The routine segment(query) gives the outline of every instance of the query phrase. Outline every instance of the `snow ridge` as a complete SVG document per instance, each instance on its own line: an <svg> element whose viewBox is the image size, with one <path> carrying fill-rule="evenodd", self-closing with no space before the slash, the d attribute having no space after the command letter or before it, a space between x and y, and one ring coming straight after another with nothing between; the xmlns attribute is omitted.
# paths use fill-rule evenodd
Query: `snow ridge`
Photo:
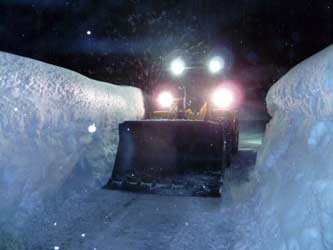
<svg viewBox="0 0 333 250"><path fill-rule="evenodd" d="M266 100L269 113L273 115L275 111L282 111L289 112L319 119L331 119L333 116L333 44L318 53L302 62L293 68L276 83L272 86L267 95Z"/></svg>
<svg viewBox="0 0 333 250"><path fill-rule="evenodd" d="M0 190L0 226L6 225L5 220L13 217L17 223L23 225L27 214L35 212L43 204L43 200L56 192L68 182L72 189L86 189L99 188L104 185L111 174L118 140L118 123L128 119L141 119L144 113L143 98L140 90L132 87L122 87L92 80L72 71L30 59L0 52Z"/></svg>
<svg viewBox="0 0 333 250"><path fill-rule="evenodd" d="M293 68L270 89L266 99L269 112L273 117L266 129L263 145L259 151L255 170L256 193L254 199L257 205L254 209L254 227L247 231L241 249L302 250L316 250L333 249L333 144L333 47L332 45ZM250 235L256 235L256 239Z"/></svg>

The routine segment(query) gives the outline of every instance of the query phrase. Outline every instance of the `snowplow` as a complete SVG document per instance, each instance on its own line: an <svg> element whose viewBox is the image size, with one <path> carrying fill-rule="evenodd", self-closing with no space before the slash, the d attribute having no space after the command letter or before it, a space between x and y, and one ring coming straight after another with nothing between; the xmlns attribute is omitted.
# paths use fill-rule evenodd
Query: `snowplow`
<svg viewBox="0 0 333 250"><path fill-rule="evenodd" d="M112 175L106 186L109 189L130 191L166 195L219 197L222 193L222 185L224 169L230 165L231 155L238 151L238 113L233 90L222 85L217 87L211 94L210 100L206 100L197 112L189 107L188 97L185 91L181 98L174 98L173 93L164 90L155 97L158 108L148 115L144 120L134 121L126 121L119 125L119 143Z"/></svg>

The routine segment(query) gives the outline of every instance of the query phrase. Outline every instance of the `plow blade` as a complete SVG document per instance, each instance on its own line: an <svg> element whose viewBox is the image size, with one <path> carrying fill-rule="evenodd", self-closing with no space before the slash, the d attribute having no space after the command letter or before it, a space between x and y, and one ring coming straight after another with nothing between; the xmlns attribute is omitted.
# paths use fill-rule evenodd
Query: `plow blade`
<svg viewBox="0 0 333 250"><path fill-rule="evenodd" d="M221 179L224 167L224 134L223 125L219 123L204 121L173 120L144 120L142 121L128 121L119 125L119 143L115 163L113 170L112 176L105 188L111 189L133 191L166 195L201 196L209 196L220 197Z"/></svg>

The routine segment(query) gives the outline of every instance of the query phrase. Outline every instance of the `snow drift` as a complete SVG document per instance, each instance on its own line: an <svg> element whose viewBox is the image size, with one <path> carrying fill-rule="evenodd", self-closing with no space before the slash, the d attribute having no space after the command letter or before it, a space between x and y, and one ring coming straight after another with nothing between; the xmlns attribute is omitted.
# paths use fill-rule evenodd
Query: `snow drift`
<svg viewBox="0 0 333 250"><path fill-rule="evenodd" d="M333 111L333 45L301 63L292 69L271 88L266 98L268 110L273 117L266 129L264 142L257 159L255 174L257 196L255 196L255 229L251 229L248 233L255 237L248 249L297 250L310 250L333 249Z"/></svg>
<svg viewBox="0 0 333 250"><path fill-rule="evenodd" d="M16 212L33 213L36 208L41 205L44 198L53 194L68 182L71 189L91 188L100 187L105 184L111 174L118 138L117 129L120 122L129 119L137 119L142 117L144 112L142 95L140 90L132 87L122 87L92 80L72 71L37 61L5 53L0 53L0 198L0 226L3 226L6 218L14 218L15 223L24 221Z"/></svg>

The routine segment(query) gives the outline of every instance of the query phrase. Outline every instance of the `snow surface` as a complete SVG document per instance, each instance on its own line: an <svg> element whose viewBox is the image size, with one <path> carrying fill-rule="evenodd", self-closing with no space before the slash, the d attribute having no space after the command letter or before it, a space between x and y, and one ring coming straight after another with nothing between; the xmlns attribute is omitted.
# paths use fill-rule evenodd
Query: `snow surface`
<svg viewBox="0 0 333 250"><path fill-rule="evenodd" d="M255 185L254 200L254 221L253 228L249 227L247 232L244 236L243 249L300 250L310 250L333 249L333 115L333 46L330 46L296 66L277 82L270 90L266 98L268 109L273 118L266 128L263 145L258 154L254 179ZM252 247L245 242L252 238L254 243Z"/></svg>
<svg viewBox="0 0 333 250"><path fill-rule="evenodd" d="M277 111L285 111L285 112L297 115L301 115L315 119L331 119L333 115L333 45L332 45L304 61L293 68L270 89L266 99L268 110L272 116Z"/></svg>
<svg viewBox="0 0 333 250"><path fill-rule="evenodd" d="M144 114L143 98L140 90L132 87L122 87L92 80L72 71L30 59L0 52L0 192L0 230L8 231L15 226L24 226L30 215L45 209L45 199L52 197L57 193L65 194L61 190L82 192L102 187L111 175L118 139L118 123L128 119L140 119ZM2 240L7 237L0 237L0 249Z"/></svg>

